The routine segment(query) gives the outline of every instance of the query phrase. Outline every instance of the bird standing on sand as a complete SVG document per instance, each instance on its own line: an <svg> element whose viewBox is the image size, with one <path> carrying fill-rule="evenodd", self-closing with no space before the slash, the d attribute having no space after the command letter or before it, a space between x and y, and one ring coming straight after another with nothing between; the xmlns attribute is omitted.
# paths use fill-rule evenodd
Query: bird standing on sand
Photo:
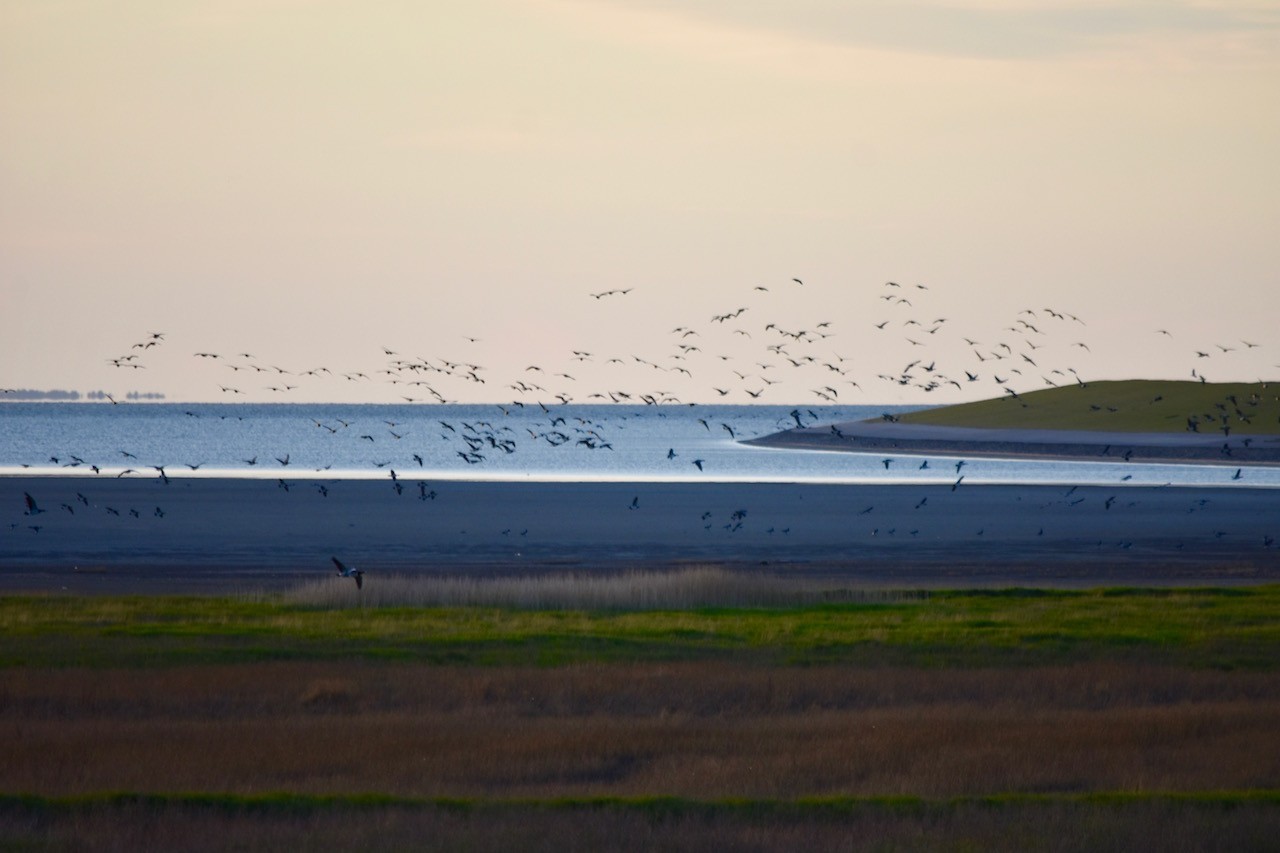
<svg viewBox="0 0 1280 853"><path fill-rule="evenodd" d="M340 577L349 577L354 578L358 589L362 588L363 571L354 567L348 567L335 557L330 558L337 568L337 575Z"/></svg>

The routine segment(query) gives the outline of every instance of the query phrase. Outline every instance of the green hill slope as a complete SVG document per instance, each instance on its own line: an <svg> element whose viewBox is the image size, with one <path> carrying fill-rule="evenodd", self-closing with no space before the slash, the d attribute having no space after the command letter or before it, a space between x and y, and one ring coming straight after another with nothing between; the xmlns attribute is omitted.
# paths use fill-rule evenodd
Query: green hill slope
<svg viewBox="0 0 1280 853"><path fill-rule="evenodd" d="M1002 428L1074 429L1135 432L1180 432L1188 430L1190 421L1200 433L1222 433L1225 425L1232 435L1280 434L1280 385L1269 383L1210 383L1152 380L1100 381L1021 394L916 412L900 416L901 422L947 426Z"/></svg>

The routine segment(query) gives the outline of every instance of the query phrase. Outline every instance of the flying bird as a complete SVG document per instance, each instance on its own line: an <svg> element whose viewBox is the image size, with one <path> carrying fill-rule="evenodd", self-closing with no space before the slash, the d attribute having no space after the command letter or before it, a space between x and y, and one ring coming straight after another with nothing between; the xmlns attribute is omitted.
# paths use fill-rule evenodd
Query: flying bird
<svg viewBox="0 0 1280 853"><path fill-rule="evenodd" d="M45 510L39 508L34 498L29 493L24 492L25 503L27 507L27 509L24 514L31 516L45 512Z"/></svg>
<svg viewBox="0 0 1280 853"><path fill-rule="evenodd" d="M330 558L337 568L337 575L340 577L349 577L354 578L358 589L362 588L363 571L354 567L348 567L335 557Z"/></svg>

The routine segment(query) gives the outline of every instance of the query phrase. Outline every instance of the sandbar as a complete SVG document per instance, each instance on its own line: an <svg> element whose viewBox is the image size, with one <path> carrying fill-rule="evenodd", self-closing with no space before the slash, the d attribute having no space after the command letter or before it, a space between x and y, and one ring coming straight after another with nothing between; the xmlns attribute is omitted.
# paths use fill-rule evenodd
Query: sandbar
<svg viewBox="0 0 1280 853"><path fill-rule="evenodd" d="M1207 463L1226 465L1280 465L1280 436L1182 432L1149 433L1079 430L1016 429L989 429L912 424L885 420L852 422L797 428L743 442L761 447L858 452L893 452L902 454L1134 462Z"/></svg>

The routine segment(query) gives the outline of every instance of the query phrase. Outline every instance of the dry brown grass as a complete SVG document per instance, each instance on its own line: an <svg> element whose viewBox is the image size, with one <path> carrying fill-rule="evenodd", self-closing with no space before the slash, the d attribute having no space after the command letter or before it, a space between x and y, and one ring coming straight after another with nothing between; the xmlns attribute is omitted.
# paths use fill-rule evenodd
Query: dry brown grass
<svg viewBox="0 0 1280 853"><path fill-rule="evenodd" d="M0 688L0 791L60 795L109 790L326 793L370 791L411 796L547 797L613 795L784 798L825 794L953 796L997 792L1077 792L1097 790L1210 790L1280 788L1280 674L1197 671L1114 664L1007 670L858 669L834 667L774 669L713 662L692 663L477 669L365 664L270 664L149 670L9 670Z"/></svg>
<svg viewBox="0 0 1280 853"><path fill-rule="evenodd" d="M282 599L291 604L330 608L355 607L440 607L473 606L531 609L624 610L686 609L704 607L796 606L829 601L899 601L919 596L915 593L872 589L832 589L830 584L751 572L734 572L711 565L670 571L591 572L528 576L439 576L381 575L358 591L350 580L333 577L307 583L283 594Z"/></svg>

